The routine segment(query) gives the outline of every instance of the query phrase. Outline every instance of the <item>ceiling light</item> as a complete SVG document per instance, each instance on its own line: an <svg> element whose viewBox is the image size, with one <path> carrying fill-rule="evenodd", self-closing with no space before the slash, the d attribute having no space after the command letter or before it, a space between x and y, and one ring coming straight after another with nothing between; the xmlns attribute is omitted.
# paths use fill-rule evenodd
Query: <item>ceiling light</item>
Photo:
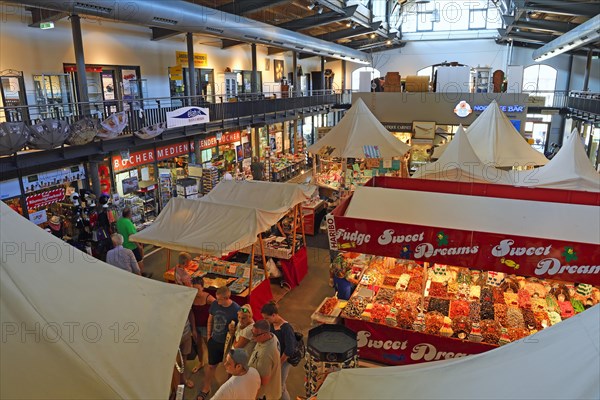
<svg viewBox="0 0 600 400"><path fill-rule="evenodd" d="M346 23L346 27L350 28L351 26L352 28L352 23L353 22L349 21Z"/></svg>
<svg viewBox="0 0 600 400"><path fill-rule="evenodd" d="M373 32L370 36L371 39L375 39L376 36Z"/></svg>
<svg viewBox="0 0 600 400"><path fill-rule="evenodd" d="M317 11L318 14L322 14L324 10L323 9L321 6L318 6Z"/></svg>
<svg viewBox="0 0 600 400"><path fill-rule="evenodd" d="M307 7L309 10L313 10L317 5L317 3L312 3L307 6Z"/></svg>
<svg viewBox="0 0 600 400"><path fill-rule="evenodd" d="M354 24L352 24L352 29L356 29L357 28L357 24L352 23Z"/></svg>
<svg viewBox="0 0 600 400"><path fill-rule="evenodd" d="M387 40L386 43L387 45L391 45L392 43L392 41L391 40Z"/></svg>

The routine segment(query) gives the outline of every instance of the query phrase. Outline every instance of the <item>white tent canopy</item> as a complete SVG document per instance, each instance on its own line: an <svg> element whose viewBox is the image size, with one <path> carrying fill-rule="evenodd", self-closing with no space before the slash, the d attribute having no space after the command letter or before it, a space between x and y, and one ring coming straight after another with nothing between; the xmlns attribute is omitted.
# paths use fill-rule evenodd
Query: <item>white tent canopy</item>
<svg viewBox="0 0 600 400"><path fill-rule="evenodd" d="M257 209L270 212L280 213L284 213L298 204L310 198L317 188L312 185L303 185L288 183L279 183L259 181L222 181L205 196L199 200L206 202L235 205Z"/></svg>
<svg viewBox="0 0 600 400"><path fill-rule="evenodd" d="M451 142L447 142L445 143L440 145L433 148L433 153L431 157L431 159L436 160L440 158L443 154L447 148L450 143Z"/></svg>
<svg viewBox="0 0 600 400"><path fill-rule="evenodd" d="M186 199L176 197L171 199L165 208L159 215L152 225L130 237L132 241L154 245L174 250L208 254L218 256L250 246L256 242L258 234L267 230L283 216L286 212L268 212L251 208Z"/></svg>
<svg viewBox="0 0 600 400"><path fill-rule="evenodd" d="M526 338L484 353L461 358L406 366L363 369L346 369L329 374L318 393L318 398L323 400L350 399L541 399L600 399L600 355L599 348L600 326L600 305L595 307Z"/></svg>
<svg viewBox="0 0 600 400"><path fill-rule="evenodd" d="M462 126L459 126L454 138L448 145L442 156L436 162L425 164L418 169L411 177L414 178L440 180L458 182L497 183L502 183L506 181L507 172L502 170L497 169L491 165L485 165L476 155L466 135Z"/></svg>
<svg viewBox="0 0 600 400"><path fill-rule="evenodd" d="M169 395L172 372L182 332L194 295L191 289L146 279L109 265L83 253L24 219L0 201L0 235L2 250L0 278L0 319L3 329L0 357L0 399L166 399Z"/></svg>
<svg viewBox="0 0 600 400"><path fill-rule="evenodd" d="M574 129L569 137L567 138L559 152L545 166L532 170L520 171L511 178L514 185L588 191L595 192L600 192L600 175L589 161L582 142L576 129Z"/></svg>
<svg viewBox="0 0 600 400"><path fill-rule="evenodd" d="M486 164L490 164L496 167L508 167L532 165L545 165L548 161L543 155L531 147L514 127L508 118L500 109L495 99L478 118L467 128L466 133L473 148L478 157Z"/></svg>
<svg viewBox="0 0 600 400"><path fill-rule="evenodd" d="M487 232L588 243L600 244L600 214L596 206L488 197L483 202L479 196L372 187L357 187L345 213L344 217L417 225L445 227L470 231ZM433 208L431 204L443 206Z"/></svg>
<svg viewBox="0 0 600 400"><path fill-rule="evenodd" d="M379 122L366 105L363 100L359 98L347 112L339 123L335 126L320 140L308 148L308 152L314 154L322 154L321 151L326 152L328 157L354 158L365 159L364 146L378 146L382 158L402 157L409 149L409 146L399 140L395 137Z"/></svg>

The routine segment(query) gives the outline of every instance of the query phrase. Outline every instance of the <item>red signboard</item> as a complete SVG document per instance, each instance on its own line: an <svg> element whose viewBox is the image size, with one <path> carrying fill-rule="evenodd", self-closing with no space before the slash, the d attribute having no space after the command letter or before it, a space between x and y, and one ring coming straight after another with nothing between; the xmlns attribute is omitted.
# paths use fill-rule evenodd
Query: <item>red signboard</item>
<svg viewBox="0 0 600 400"><path fill-rule="evenodd" d="M199 140L201 150L205 150L219 145L229 144L241 141L241 131L236 131L234 132L227 132L223 133L219 141L216 136L212 136L205 138Z"/></svg>
<svg viewBox="0 0 600 400"><path fill-rule="evenodd" d="M142 165L154 162L155 156L154 149L146 149L148 150L137 151L139 152L130 153L129 159L124 159L119 155L113 155L112 157L113 169L115 173L121 171Z"/></svg>
<svg viewBox="0 0 600 400"><path fill-rule="evenodd" d="M94 72L99 73L103 72L103 68L101 67L90 66L86 66L85 70L87 71L85 72ZM77 72L77 67L75 66L67 66L64 68L65 72Z"/></svg>
<svg viewBox="0 0 600 400"><path fill-rule="evenodd" d="M353 319L344 319L346 327L357 333L357 340L360 358L378 362L389 365L407 365L439 360L457 358L480 353L496 348L497 346L484 343L479 343L453 338L426 334Z"/></svg>
<svg viewBox="0 0 600 400"><path fill-rule="evenodd" d="M600 246L594 244L573 242L549 239L452 229L445 227L435 227L350 218L336 215L331 230L328 238L336 244L338 249L361 253L445 264L520 275L587 283L600 286Z"/></svg>
<svg viewBox="0 0 600 400"><path fill-rule="evenodd" d="M47 206L53 203L63 200L65 196L65 189L61 187L56 189L46 191L39 193L26 197L27 207L31 209Z"/></svg>
<svg viewBox="0 0 600 400"><path fill-rule="evenodd" d="M193 151L193 141L190 147L190 143L186 141L187 142L181 142L161 147L156 149L156 157L157 161L164 160L183 155L185 155Z"/></svg>

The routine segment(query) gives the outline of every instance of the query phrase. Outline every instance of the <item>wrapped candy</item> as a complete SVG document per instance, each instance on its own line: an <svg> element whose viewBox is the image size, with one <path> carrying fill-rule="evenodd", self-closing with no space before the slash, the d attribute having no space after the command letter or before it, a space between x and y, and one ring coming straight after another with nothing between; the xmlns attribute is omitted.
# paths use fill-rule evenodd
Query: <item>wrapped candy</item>
<svg viewBox="0 0 600 400"><path fill-rule="evenodd" d="M525 328L525 324L523 316L521 310L517 308L509 307L507 313L506 327L516 328L520 328L524 329Z"/></svg>
<svg viewBox="0 0 600 400"><path fill-rule="evenodd" d="M480 343L483 339L481 331L480 323L475 321L472 325L471 331L468 337L469 341Z"/></svg>
<svg viewBox="0 0 600 400"><path fill-rule="evenodd" d="M446 285L444 283L432 281L429 290L429 296L434 297L443 298L447 298L448 294Z"/></svg>
<svg viewBox="0 0 600 400"><path fill-rule="evenodd" d="M412 327L413 327L414 330L418 332L423 332L425 329L425 315L422 313L418 313L418 314Z"/></svg>
<svg viewBox="0 0 600 400"><path fill-rule="evenodd" d="M469 299L472 301L477 301L480 299L481 293L481 287L476 285L470 287Z"/></svg>
<svg viewBox="0 0 600 400"><path fill-rule="evenodd" d="M436 312L436 311L445 316L448 316L449 311L449 307L450 301L446 299L443 299L432 297L429 298L428 312Z"/></svg>
<svg viewBox="0 0 600 400"><path fill-rule="evenodd" d="M420 294L409 292L396 292L395 298L395 302L399 309L407 308L411 308L417 310L421 302L422 297Z"/></svg>
<svg viewBox="0 0 600 400"><path fill-rule="evenodd" d="M450 302L449 315L450 318L454 319L454 318L462 316L467 317L469 316L469 304L467 301L461 300L455 300Z"/></svg>
<svg viewBox="0 0 600 400"><path fill-rule="evenodd" d="M481 333L484 342L491 344L498 344L500 337L501 331L501 327L499 323L494 320L487 319L480 322Z"/></svg>
<svg viewBox="0 0 600 400"><path fill-rule="evenodd" d="M494 303L494 316L495 320L501 324L503 326L507 326L507 311L508 307L504 304L500 304L496 303L495 305Z"/></svg>
<svg viewBox="0 0 600 400"><path fill-rule="evenodd" d="M563 319L568 318L574 315L575 311L570 301L564 301L560 302L559 300L559 304L560 314Z"/></svg>
<svg viewBox="0 0 600 400"><path fill-rule="evenodd" d="M530 334L529 330L520 328L509 328L507 329L510 340L512 342L519 340L525 337L530 335Z"/></svg>
<svg viewBox="0 0 600 400"><path fill-rule="evenodd" d="M360 296L351 297L345 307L343 312L346 317L354 318L358 318L364 311L368 305L368 301L364 298Z"/></svg>
<svg viewBox="0 0 600 400"><path fill-rule="evenodd" d="M425 316L425 326L424 333L431 334L438 334L444 323L444 315L436 311L430 311Z"/></svg>
<svg viewBox="0 0 600 400"><path fill-rule="evenodd" d="M411 278L410 274L404 273L399 277L399 278L396 284L396 289L399 290L406 290L408 287Z"/></svg>
<svg viewBox="0 0 600 400"><path fill-rule="evenodd" d="M525 309L527 310L522 310L522 312L524 323L526 328L530 330L537 330L542 329L541 325L538 326L538 325L535 319L533 311L529 310Z"/></svg>
<svg viewBox="0 0 600 400"><path fill-rule="evenodd" d="M480 301L483 302L488 302L493 303L493 292L491 287L486 287L488 286L481 288L480 297Z"/></svg>
<svg viewBox="0 0 600 400"><path fill-rule="evenodd" d="M481 302L480 305L480 316L481 320L490 320L494 319L494 304L491 302L486 302Z"/></svg>
<svg viewBox="0 0 600 400"><path fill-rule="evenodd" d="M511 341L507 328L503 328L505 327L501 328L501 332L498 344L500 345L504 345L510 343Z"/></svg>
<svg viewBox="0 0 600 400"><path fill-rule="evenodd" d="M512 307L518 307L518 297L517 293L515 293L505 292L504 295L505 302L507 306Z"/></svg>
<svg viewBox="0 0 600 400"><path fill-rule="evenodd" d="M385 304L390 304L394 301L395 295L395 290L386 288L380 288L376 296L376 300L378 303Z"/></svg>
<svg viewBox="0 0 600 400"><path fill-rule="evenodd" d="M481 310L479 302L471 302L469 305L469 315L470 319L474 322L479 322L480 320L480 314Z"/></svg>
<svg viewBox="0 0 600 400"><path fill-rule="evenodd" d="M459 283L458 287L457 298L461 300L469 300L470 289L470 285L466 283Z"/></svg>
<svg viewBox="0 0 600 400"><path fill-rule="evenodd" d="M529 291L525 289L520 289L518 292L518 304L520 308L528 309L531 308L532 304L532 300L531 295Z"/></svg>
<svg viewBox="0 0 600 400"><path fill-rule="evenodd" d="M444 317L443 320L443 324L439 332L442 336L449 337L453 335L452 322L452 320L448 317Z"/></svg>
<svg viewBox="0 0 600 400"><path fill-rule="evenodd" d="M546 299L534 298L531 302L531 307L532 311L536 312L540 312L547 311L547 304L545 300Z"/></svg>
<svg viewBox="0 0 600 400"><path fill-rule="evenodd" d="M550 323L551 325L555 325L557 323L561 322L562 319L558 313L559 312L554 311L550 311L548 314L550 321Z"/></svg>
<svg viewBox="0 0 600 400"><path fill-rule="evenodd" d="M471 331L471 323L470 319L466 316L461 316L453 319L452 320L453 338L454 337L461 339L466 339Z"/></svg>
<svg viewBox="0 0 600 400"><path fill-rule="evenodd" d="M503 289L499 287L495 287L494 289L493 287L493 302L496 304L506 304L505 302L504 295L504 291Z"/></svg>

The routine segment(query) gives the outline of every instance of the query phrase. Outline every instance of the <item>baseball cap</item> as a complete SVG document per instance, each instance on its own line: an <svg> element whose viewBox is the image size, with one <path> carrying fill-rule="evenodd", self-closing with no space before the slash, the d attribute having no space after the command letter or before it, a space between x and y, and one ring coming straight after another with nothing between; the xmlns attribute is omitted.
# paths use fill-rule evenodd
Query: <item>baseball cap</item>
<svg viewBox="0 0 600 400"><path fill-rule="evenodd" d="M261 319L263 320L256 321L254 324L254 328L262 332L270 332L270 324L267 320Z"/></svg>
<svg viewBox="0 0 600 400"><path fill-rule="evenodd" d="M229 355L230 353L230 356L236 364L240 364L246 370L248 370L249 355L248 354L244 349L231 349Z"/></svg>

